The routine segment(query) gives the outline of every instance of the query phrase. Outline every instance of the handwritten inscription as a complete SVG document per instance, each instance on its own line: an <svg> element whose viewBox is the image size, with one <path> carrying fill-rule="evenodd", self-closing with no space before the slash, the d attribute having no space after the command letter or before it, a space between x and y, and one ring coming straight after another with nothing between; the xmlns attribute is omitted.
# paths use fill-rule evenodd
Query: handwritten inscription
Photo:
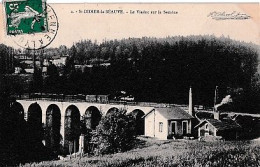
<svg viewBox="0 0 260 167"><path fill-rule="evenodd" d="M239 13L241 12L234 11L230 13L226 12L219 12L215 11L210 13L209 12L208 17L211 17L212 19L219 20L230 20L228 19L237 20L242 20L249 19L252 17L244 13Z"/></svg>

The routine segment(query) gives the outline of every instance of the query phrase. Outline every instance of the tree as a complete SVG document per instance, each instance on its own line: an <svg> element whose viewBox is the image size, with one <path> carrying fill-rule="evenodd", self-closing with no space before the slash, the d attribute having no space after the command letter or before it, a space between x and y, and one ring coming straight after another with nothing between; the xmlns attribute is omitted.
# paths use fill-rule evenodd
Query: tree
<svg viewBox="0 0 260 167"><path fill-rule="evenodd" d="M44 84L45 90L45 92L57 93L57 92L59 89L61 84L60 79L59 73L57 68L54 64L50 64L47 68L47 78L46 76Z"/></svg>
<svg viewBox="0 0 260 167"><path fill-rule="evenodd" d="M74 61L76 56L77 52L75 45L73 45L69 51L70 57L67 58L66 61L64 68L64 75L69 75L73 72L75 71Z"/></svg>
<svg viewBox="0 0 260 167"><path fill-rule="evenodd" d="M42 90L43 84L43 80L42 71L41 69L36 67L36 68L33 69L35 70L33 74L33 79L30 86L30 91L33 92L41 92Z"/></svg>
<svg viewBox="0 0 260 167"><path fill-rule="evenodd" d="M119 111L108 114L104 117L103 116L99 124L96 128L96 132L93 136L91 140L96 146L96 150L98 154L104 154L120 152L126 151L133 147L133 143L136 137L135 130L135 123L134 118L130 115L126 115L124 110L119 110Z"/></svg>

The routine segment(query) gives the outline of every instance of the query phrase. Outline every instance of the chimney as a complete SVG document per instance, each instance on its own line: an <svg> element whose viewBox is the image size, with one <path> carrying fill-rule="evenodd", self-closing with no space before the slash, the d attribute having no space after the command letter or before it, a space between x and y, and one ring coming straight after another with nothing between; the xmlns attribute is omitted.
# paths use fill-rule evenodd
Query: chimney
<svg viewBox="0 0 260 167"><path fill-rule="evenodd" d="M192 89L190 86L189 93L189 107L188 112L192 117L194 112L192 101Z"/></svg>
<svg viewBox="0 0 260 167"><path fill-rule="evenodd" d="M220 116L219 112L219 110L218 112L216 108L216 111L214 113L214 119L219 120L219 114Z"/></svg>
<svg viewBox="0 0 260 167"><path fill-rule="evenodd" d="M218 105L216 105L218 90L218 86L216 86L215 91L214 102L213 111L214 119L219 120L219 112L217 108L218 108Z"/></svg>

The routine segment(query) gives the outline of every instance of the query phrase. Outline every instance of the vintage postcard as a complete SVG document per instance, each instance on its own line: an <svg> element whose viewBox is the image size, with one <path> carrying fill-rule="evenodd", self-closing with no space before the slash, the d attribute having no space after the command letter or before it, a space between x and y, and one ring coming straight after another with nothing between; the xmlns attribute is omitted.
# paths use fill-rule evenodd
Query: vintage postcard
<svg viewBox="0 0 260 167"><path fill-rule="evenodd" d="M260 3L136 3L52 3L47 0L3 0L0 4L0 156L0 166L149 166L260 166L260 47Z"/></svg>

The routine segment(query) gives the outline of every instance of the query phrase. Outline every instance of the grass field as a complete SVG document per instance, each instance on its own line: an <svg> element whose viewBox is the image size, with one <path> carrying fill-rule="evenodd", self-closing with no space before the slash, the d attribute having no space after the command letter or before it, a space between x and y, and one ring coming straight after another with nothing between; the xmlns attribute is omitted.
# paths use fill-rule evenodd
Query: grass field
<svg viewBox="0 0 260 167"><path fill-rule="evenodd" d="M244 141L223 141L205 142L194 140L179 140L159 141L152 139L139 137L136 148L127 152L101 156L94 156L90 157L86 156L82 158L74 158L66 160L48 161L37 163L26 164L23 166L29 167L34 166L38 167L42 166L47 167L51 166L60 167L78 166L83 167L93 166L108 167L142 166L190 166L198 167L203 166L217 166L215 167L224 166L241 166L260 167L260 140Z"/></svg>

